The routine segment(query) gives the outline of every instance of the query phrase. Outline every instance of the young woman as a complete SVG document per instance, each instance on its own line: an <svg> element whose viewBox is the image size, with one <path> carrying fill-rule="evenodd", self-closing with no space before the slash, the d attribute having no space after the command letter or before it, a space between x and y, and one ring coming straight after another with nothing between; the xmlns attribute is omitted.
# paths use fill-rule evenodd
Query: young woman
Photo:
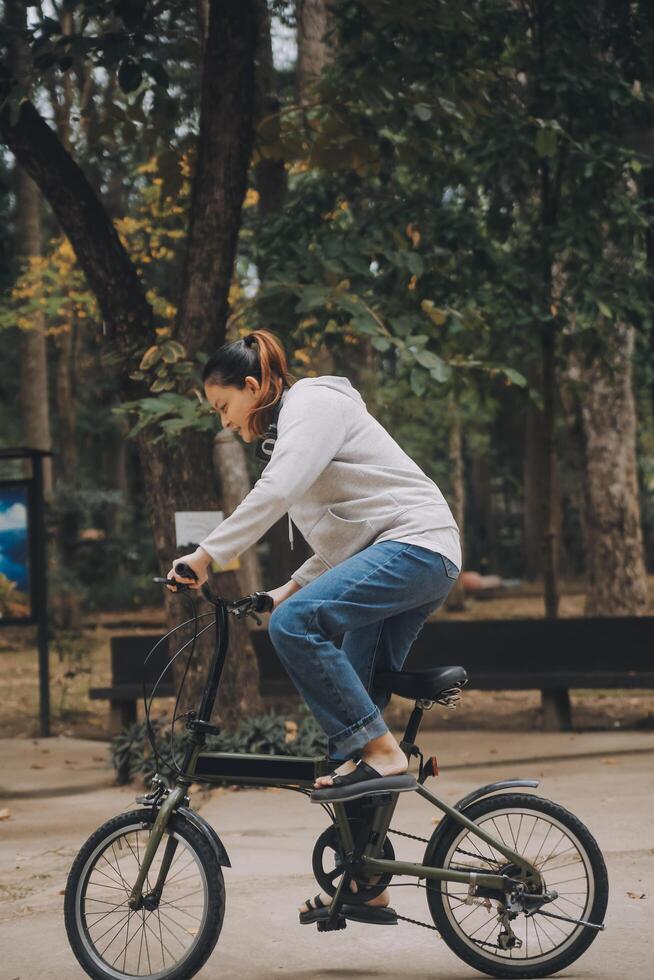
<svg viewBox="0 0 654 980"><path fill-rule="evenodd" d="M315 789L329 789L338 800L354 799L366 788L392 788L389 778L407 771L407 759L381 717L389 697L374 688L374 670L400 670L428 614L442 604L460 572L461 556L458 528L440 490L368 412L362 398L345 377L326 376L295 381L289 373L283 346L273 334L261 329L236 342L222 346L207 362L203 376L205 395L224 426L238 433L247 444L258 438L258 455L269 460L256 484L235 511L208 536L193 553L179 558L193 569L198 581L181 578L172 567L168 577L198 588L206 581L209 563L225 564L257 542L278 519L288 512L290 544L294 522L315 553L294 572L289 582L271 591L275 606L269 622L269 637L295 685L329 738L329 756L339 764L332 774L317 779ZM384 894L373 903L388 904Z"/></svg>

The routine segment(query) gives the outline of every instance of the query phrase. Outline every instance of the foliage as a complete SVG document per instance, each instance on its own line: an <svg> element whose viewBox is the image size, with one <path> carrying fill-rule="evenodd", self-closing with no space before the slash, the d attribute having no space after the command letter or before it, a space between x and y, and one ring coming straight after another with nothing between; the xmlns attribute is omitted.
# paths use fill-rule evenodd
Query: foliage
<svg viewBox="0 0 654 980"><path fill-rule="evenodd" d="M80 632L69 630L56 630L53 635L51 642L52 651L56 654L63 669L58 713L60 718L64 717L66 710L66 699L69 688L69 682L74 679L80 674L90 674L90 646L87 638Z"/></svg>
<svg viewBox="0 0 654 980"><path fill-rule="evenodd" d="M324 755L327 749L327 739L313 718L307 715L298 724L281 715L271 712L244 720L235 731L222 733L218 736L207 736L206 751L292 756L315 756ZM174 769L171 763L172 755L179 764L188 740L187 734L176 733L171 741L169 727L159 720L153 720L152 725L156 750L162 763L159 769L148 739L146 723L135 723L115 737L111 744L111 761L117 773L130 780L141 774L149 782L156 771L170 783L174 778Z"/></svg>

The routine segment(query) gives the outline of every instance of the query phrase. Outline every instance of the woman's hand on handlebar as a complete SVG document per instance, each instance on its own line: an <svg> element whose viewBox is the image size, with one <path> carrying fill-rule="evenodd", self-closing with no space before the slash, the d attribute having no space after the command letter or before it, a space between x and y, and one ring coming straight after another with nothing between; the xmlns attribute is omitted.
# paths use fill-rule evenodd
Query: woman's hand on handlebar
<svg viewBox="0 0 654 980"><path fill-rule="evenodd" d="M268 590L268 594L273 598L274 605L273 608L275 608L301 588L292 578L289 582L282 586L272 590Z"/></svg>
<svg viewBox="0 0 654 980"><path fill-rule="evenodd" d="M203 549L199 548L196 551L188 555L178 557L174 560L173 565L166 577L167 579L177 581L192 589L200 589L208 578L208 569L212 559ZM175 565L183 563L192 569L196 576L196 579L186 578L178 574L175 569ZM170 591L174 592L178 591L175 587L167 586Z"/></svg>

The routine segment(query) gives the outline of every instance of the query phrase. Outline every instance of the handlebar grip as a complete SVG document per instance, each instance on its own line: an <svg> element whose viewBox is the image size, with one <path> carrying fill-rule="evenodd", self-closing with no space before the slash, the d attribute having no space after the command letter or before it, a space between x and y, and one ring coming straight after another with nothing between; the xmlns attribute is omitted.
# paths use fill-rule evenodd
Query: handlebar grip
<svg viewBox="0 0 654 980"><path fill-rule="evenodd" d="M182 561L173 565L175 573L184 578L187 578L196 581L198 577L192 568Z"/></svg>
<svg viewBox="0 0 654 980"><path fill-rule="evenodd" d="M259 612L267 612L272 611L274 604L273 597L264 592L256 592L254 595L254 600L252 604L252 610Z"/></svg>

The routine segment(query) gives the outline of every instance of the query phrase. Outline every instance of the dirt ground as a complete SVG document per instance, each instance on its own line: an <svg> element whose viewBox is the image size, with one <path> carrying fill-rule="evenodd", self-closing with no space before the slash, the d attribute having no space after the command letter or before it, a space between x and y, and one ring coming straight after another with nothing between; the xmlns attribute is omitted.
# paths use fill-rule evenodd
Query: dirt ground
<svg viewBox="0 0 654 980"><path fill-rule="evenodd" d="M112 634L129 632L156 633L164 624L161 609L153 608L136 612L95 614L87 617L79 644L59 650L53 643L50 656L52 733L92 739L105 739L108 734L108 703L88 699L88 688L109 685L111 681L109 644ZM38 733L38 669L35 629L8 627L0 630L0 737L33 736ZM451 712L434 711L425 718L424 728L529 730L540 726L540 691L466 691L459 710ZM575 730L654 728L654 690L573 690L571 694ZM438 613L454 619L507 619L529 617L538 618L543 616L542 596L538 584L524 584L501 595L480 599L469 599L465 611ZM561 618L583 615L584 598L583 583L571 581L563 584L560 611ZM406 703L398 700L389 707L389 721L400 726L406 715ZM157 713L164 716L172 711L172 702L157 701ZM654 577L650 577L651 607L649 613L654 615Z"/></svg>

